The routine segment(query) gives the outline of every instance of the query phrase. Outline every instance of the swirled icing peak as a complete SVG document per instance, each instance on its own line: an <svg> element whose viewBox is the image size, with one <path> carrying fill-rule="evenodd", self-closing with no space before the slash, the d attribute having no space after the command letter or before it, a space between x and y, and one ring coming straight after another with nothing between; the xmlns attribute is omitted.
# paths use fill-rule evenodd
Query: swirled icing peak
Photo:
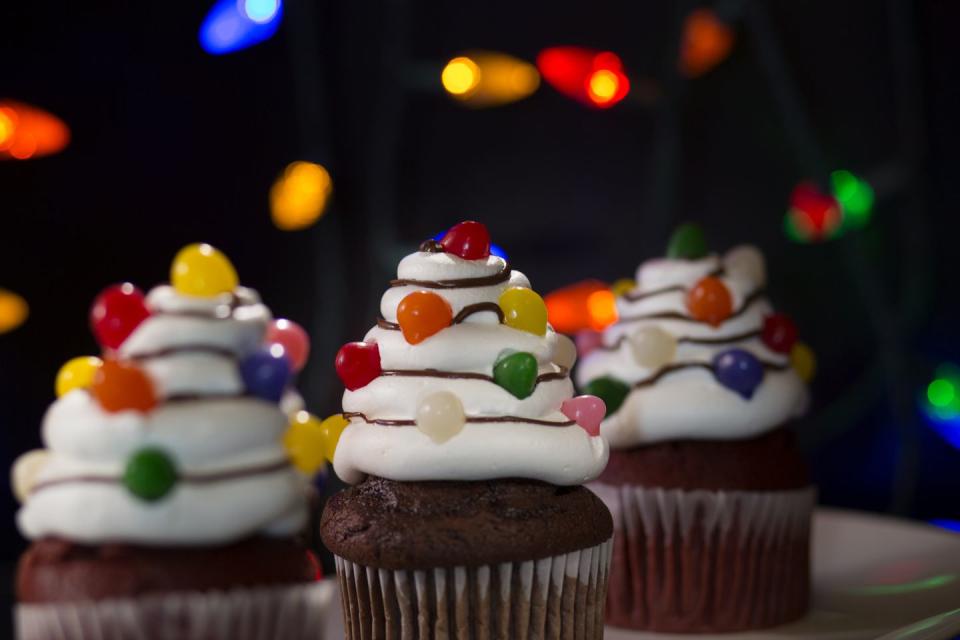
<svg viewBox="0 0 960 640"><path fill-rule="evenodd" d="M512 269L505 259L490 254L490 237L482 223L464 222L453 227L440 241L429 240L400 262L396 278L381 299L381 318L361 342L346 344L336 356L336 369L346 388L343 399L345 425L334 450L333 467L344 481L356 484L368 474L403 481L426 480L478 480L515 477L538 479L560 485L578 484L597 476L606 464L609 449L597 430L605 408L599 398L574 398L569 372L576 354L569 339L554 332L548 324L545 304L522 273Z"/></svg>
<svg viewBox="0 0 960 640"><path fill-rule="evenodd" d="M254 290L240 286L233 266L223 254L208 245L191 245L178 253L171 270L172 285L160 285L144 295L130 283L110 287L98 296L91 311L91 327L103 349L103 358L85 357L69 360L57 377L57 396L43 420L42 435L45 448L22 456L14 466L15 488L24 503L17 517L20 530L29 538L55 536L90 544L114 541L159 545L218 544L255 534L292 535L306 522L305 479L292 465L303 468L303 460L283 445L307 418L289 382L310 348L301 329L288 321L275 321ZM293 408L297 418L289 429L284 406Z"/></svg>
<svg viewBox="0 0 960 640"><path fill-rule="evenodd" d="M707 253L699 229L687 226L671 238L670 257L645 261L638 269L633 288L620 287L617 303L618 321L595 338L582 336L577 381L582 390L603 397L609 411L600 429L614 448L627 448L666 440L689 439L737 439L754 437L803 413L809 400L805 385L791 364L791 354L807 348L797 342L796 327L786 315L774 312L764 293L766 277L763 255L753 246L739 246L722 255Z"/></svg>

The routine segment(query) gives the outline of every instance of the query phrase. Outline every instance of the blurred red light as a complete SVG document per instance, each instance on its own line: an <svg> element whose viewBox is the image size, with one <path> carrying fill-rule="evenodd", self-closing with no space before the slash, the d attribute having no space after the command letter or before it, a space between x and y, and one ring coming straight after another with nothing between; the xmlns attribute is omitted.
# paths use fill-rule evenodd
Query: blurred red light
<svg viewBox="0 0 960 640"><path fill-rule="evenodd" d="M621 59L613 52L601 52L581 47L563 46L544 49L537 57L537 66L544 79L559 92L571 98L592 106L606 108L615 105L626 97L630 89L630 82L624 71Z"/></svg>

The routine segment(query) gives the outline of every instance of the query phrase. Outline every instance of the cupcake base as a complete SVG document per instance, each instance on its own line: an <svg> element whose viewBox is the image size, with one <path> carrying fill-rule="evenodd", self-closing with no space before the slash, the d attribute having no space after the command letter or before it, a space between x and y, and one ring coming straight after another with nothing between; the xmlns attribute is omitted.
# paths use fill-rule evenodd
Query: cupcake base
<svg viewBox="0 0 960 640"><path fill-rule="evenodd" d="M136 598L107 599L95 602L66 602L18 605L15 610L16 637L20 640L238 640L324 640L324 619L331 609L332 591L329 584L314 583L303 585L257 589L237 589L228 591L184 592L148 595Z"/></svg>
<svg viewBox="0 0 960 640"><path fill-rule="evenodd" d="M20 559L17 576L17 600L22 603L43 603L100 600L111 598L129 598L147 594L189 591L228 590L240 587L257 588L311 582L313 569L302 546L292 539L262 537L249 538L226 545L206 547L155 547L117 543L93 546L78 544L60 538L46 538L33 542Z"/></svg>
<svg viewBox="0 0 960 640"><path fill-rule="evenodd" d="M613 513L615 534L605 621L614 626L674 633L731 632L779 625L802 617L809 607L810 576L810 525L816 494L814 487L779 491L718 491L670 489L596 483L589 487L603 499Z"/></svg>
<svg viewBox="0 0 960 640"><path fill-rule="evenodd" d="M340 583L346 639L389 638L404 640L439 638L454 640L491 639L514 640L554 639L599 640L603 637L604 605L612 541L594 547L540 560L473 567L461 567L406 571L367 568L337 556L337 572Z"/></svg>

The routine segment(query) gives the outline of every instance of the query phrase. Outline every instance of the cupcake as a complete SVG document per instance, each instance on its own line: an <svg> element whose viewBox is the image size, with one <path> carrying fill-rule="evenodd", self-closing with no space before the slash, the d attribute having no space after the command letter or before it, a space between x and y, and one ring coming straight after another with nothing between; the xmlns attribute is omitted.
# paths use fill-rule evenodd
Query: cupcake
<svg viewBox="0 0 960 640"><path fill-rule="evenodd" d="M312 584L313 568L303 547L295 539L307 520L306 479L292 464L282 442L289 422L279 403L296 406L299 398L289 387L294 362L305 354L306 345L289 321L274 322L254 290L238 286L236 273L225 256L208 245L191 245L179 253L172 268L172 285L157 286L146 297L129 283L108 288L97 298L90 317L104 356L72 359L57 376L57 398L44 417L42 433L45 448L21 456L13 468L13 485L23 503L16 518L20 531L32 542L21 558L16 578L18 638L150 638L259 639L316 637L324 591ZM269 331L275 343L263 342Z"/></svg>
<svg viewBox="0 0 960 640"><path fill-rule="evenodd" d="M330 499L321 517L322 541L335 555L348 638L601 638L612 523L607 507L581 484L597 476L606 464L609 448L598 432L604 409L597 397L574 397L569 372L575 358L574 345L547 325L546 307L525 276L491 253L486 227L473 221L454 225L440 242L429 241L399 263L398 275L381 299L381 317L362 342L346 344L337 355L337 370L345 385L341 434L333 449L333 470L351 487Z"/></svg>
<svg viewBox="0 0 960 640"><path fill-rule="evenodd" d="M580 361L576 376L579 387L604 399L608 413L600 428L612 448L609 465L592 487L614 514L615 532L606 621L618 627L671 632L725 632L774 626L801 617L808 609L810 520L816 497L789 427L792 420L803 413L808 403L807 387L790 360L802 361L806 348L796 342L796 328L787 316L774 312L765 295L765 266L762 254L752 246L739 246L722 255L708 254L700 228L686 224L673 236L667 258L646 261L638 270L635 287L622 293L617 302L618 319Z"/></svg>

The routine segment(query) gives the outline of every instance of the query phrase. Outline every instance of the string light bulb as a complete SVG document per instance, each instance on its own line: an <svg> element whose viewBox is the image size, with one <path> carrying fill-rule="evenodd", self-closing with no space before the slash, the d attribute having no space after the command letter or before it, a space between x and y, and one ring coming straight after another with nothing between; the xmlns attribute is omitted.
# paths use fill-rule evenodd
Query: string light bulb
<svg viewBox="0 0 960 640"><path fill-rule="evenodd" d="M70 130L61 119L42 109L23 103L4 99L0 104L0 159L10 159L23 160L50 155L60 152L70 143Z"/></svg>
<svg viewBox="0 0 960 640"><path fill-rule="evenodd" d="M287 166L271 187L269 199L272 220L277 227L286 231L300 230L313 225L324 213L329 203L333 190L333 181L327 169L319 164L306 161L296 161Z"/></svg>
<svg viewBox="0 0 960 640"><path fill-rule="evenodd" d="M466 106L479 108L499 106L523 99L531 95L538 89L540 82L540 75L533 65L512 56L498 52L478 50L465 53L452 59L446 64L441 73L441 84L449 95Z"/></svg>
<svg viewBox="0 0 960 640"><path fill-rule="evenodd" d="M269 39L276 33L282 18L282 0L218 0L210 10L201 25L198 36L202 49L213 55L221 55L244 49Z"/></svg>
<svg viewBox="0 0 960 640"><path fill-rule="evenodd" d="M568 97L597 108L609 108L623 100L630 92L630 82L624 70L623 64L619 56L611 52L601 52L581 47L561 46L544 49L537 57L537 67L545 80L558 91Z"/></svg>
<svg viewBox="0 0 960 640"><path fill-rule="evenodd" d="M702 8L693 11L688 15L684 23L679 63L680 70L686 77L699 77L714 68L729 55L735 39L733 30L710 9Z"/></svg>

